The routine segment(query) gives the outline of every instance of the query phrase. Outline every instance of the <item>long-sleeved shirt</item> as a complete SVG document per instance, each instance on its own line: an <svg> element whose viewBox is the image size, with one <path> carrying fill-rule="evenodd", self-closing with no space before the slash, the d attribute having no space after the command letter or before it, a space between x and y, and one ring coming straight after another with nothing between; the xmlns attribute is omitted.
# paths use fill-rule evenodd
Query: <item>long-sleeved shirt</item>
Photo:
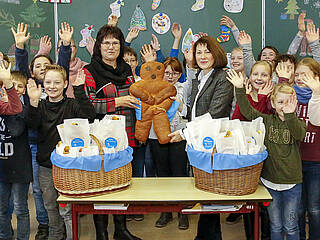
<svg viewBox="0 0 320 240"><path fill-rule="evenodd" d="M265 139L265 143L268 153L268 158L265 160L261 176L265 179L273 183L280 184L297 184L302 182L302 164L300 154L300 142L304 139L306 132L306 125L303 120L298 119L295 113L284 113L284 121L281 120L278 115L269 115L261 113L253 108L250 104L245 92L245 88L236 88L236 94L241 113L249 120L252 120L258 117L262 117L265 125L266 132Z"/></svg>
<svg viewBox="0 0 320 240"><path fill-rule="evenodd" d="M311 99L309 100L308 107L308 115L310 123L316 126L320 126L320 95L314 94L313 92Z"/></svg>
<svg viewBox="0 0 320 240"><path fill-rule="evenodd" d="M20 113L22 110L22 105L19 97L18 96L16 89L13 87L11 88L6 90L8 98L8 102L5 102L0 100L0 115L14 115Z"/></svg>
<svg viewBox="0 0 320 240"><path fill-rule="evenodd" d="M74 88L75 99L68 98L64 98L58 102L50 102L48 99L44 100L40 100L38 107L34 107L30 105L27 111L26 117L28 126L38 131L38 145L37 160L40 166L51 168L52 166L50 159L51 152L55 149L56 144L60 141L60 137L56 126L63 123L64 119L79 118L88 118L89 120L93 120L96 114L93 106L88 98L85 93L83 84Z"/></svg>

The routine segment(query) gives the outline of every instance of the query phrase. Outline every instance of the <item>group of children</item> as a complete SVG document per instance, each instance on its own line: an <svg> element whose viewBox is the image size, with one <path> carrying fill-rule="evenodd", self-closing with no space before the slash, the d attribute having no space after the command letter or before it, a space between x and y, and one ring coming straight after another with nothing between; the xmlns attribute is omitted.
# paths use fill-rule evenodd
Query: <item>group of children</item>
<svg viewBox="0 0 320 240"><path fill-rule="evenodd" d="M227 16L222 17L221 24L229 26L239 47L232 51L227 79L234 85L234 99L230 115L232 119L251 120L261 116L266 127L265 145L269 154L262 171L261 181L274 199L267 208L263 208L262 239L306 239L305 225L308 218L310 240L320 239L320 191L317 187L320 183L320 151L318 138L320 122L319 104L320 100L320 56L319 31L311 22L305 27L303 15L300 15L297 35L290 46L287 54L280 54L275 47L267 46L262 49L256 62L253 56L251 37L244 31L239 31L235 23ZM92 121L96 116L96 111L85 89L86 76L82 68L87 64L76 57L77 48L72 38L73 30L68 23L62 23L59 31L58 60L55 65L49 56L51 45L50 38L46 36L41 39L40 50L29 65L25 44L28 40L27 25L20 23L12 31L16 46L16 67L18 71L10 71L11 65L7 57L1 53L0 78L3 87L0 104L0 197L0 239L12 239L11 215L13 210L17 216L17 239L30 239L30 221L27 201L29 185L32 181L37 220L39 224L36 239L72 239L71 211L70 206L61 207L56 202L58 194L53 185L50 155L60 139L56 127L68 118L86 118ZM172 143L160 144L152 128L147 142L137 147L134 152L133 167L133 177L142 177L145 169L147 176L171 177L188 176L188 160L185 151L185 141L181 141L185 124L184 118L195 116L195 112L190 111L190 103L196 102L198 97L190 99L193 83L190 79L197 75L197 67L205 71L207 62L197 62L192 56L208 55L209 60L216 64L221 59L215 59L208 42L212 39L203 34L199 45L204 47L185 51L186 74L178 58L179 44L182 34L181 26L174 23L172 29L174 40L169 58L165 58L161 51L157 38L153 34L151 43L143 46L140 52L142 62L156 61L165 63L164 79L176 87L177 95L174 100L178 101L180 105L171 123L171 132L180 132L181 136L178 141L175 134L171 135ZM139 35L139 30L133 29L126 35L123 59L131 68L133 79L137 81L141 80L137 54L129 45ZM305 34L311 48L313 58L304 58L298 62L294 55L302 39ZM156 227L165 227L172 219L172 213L162 213L156 223ZM187 229L189 225L186 215L179 215L179 229ZM144 220L142 215L127 216L127 220ZM93 53L94 39L89 39L88 52ZM252 239L253 235L246 226L246 239ZM205 75L219 72L211 66ZM116 26L118 20L113 18L109 24ZM198 236L198 240L211 239L210 237ZM128 235L128 239L140 239ZM222 239L218 234L215 239Z"/></svg>

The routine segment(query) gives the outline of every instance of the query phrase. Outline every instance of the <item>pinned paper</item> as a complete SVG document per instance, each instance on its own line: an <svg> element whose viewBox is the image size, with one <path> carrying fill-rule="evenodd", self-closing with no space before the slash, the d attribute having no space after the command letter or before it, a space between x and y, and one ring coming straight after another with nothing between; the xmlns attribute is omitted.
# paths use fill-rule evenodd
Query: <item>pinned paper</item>
<svg viewBox="0 0 320 240"><path fill-rule="evenodd" d="M198 11L204 8L205 4L204 6L205 0L196 0L196 1L191 8L192 11Z"/></svg>
<svg viewBox="0 0 320 240"><path fill-rule="evenodd" d="M152 6L152 10L156 10L159 6L161 2L161 0L153 0Z"/></svg>
<svg viewBox="0 0 320 240"><path fill-rule="evenodd" d="M71 3L71 0L40 0L38 1L42 2L57 3Z"/></svg>
<svg viewBox="0 0 320 240"><path fill-rule="evenodd" d="M80 32L81 36L82 34L82 39L79 43L79 47L86 47L88 43L86 39L89 39L87 38L91 37L91 34L94 30L94 25L85 24L85 28L83 28Z"/></svg>
<svg viewBox="0 0 320 240"><path fill-rule="evenodd" d="M143 31L147 29L146 26L146 19L144 14L139 5L137 5L135 10L131 18L130 26L129 30L136 28Z"/></svg>
<svg viewBox="0 0 320 240"><path fill-rule="evenodd" d="M182 48L181 50L184 54L185 49L186 49L190 50L192 46L193 39L193 35L192 30L190 27L186 32L183 39L182 44Z"/></svg>
<svg viewBox="0 0 320 240"><path fill-rule="evenodd" d="M218 37L217 36L217 41L220 43L229 41L230 37L230 34L231 30L228 26L222 25L220 25L220 33Z"/></svg>
<svg viewBox="0 0 320 240"><path fill-rule="evenodd" d="M298 5L297 6L297 1L295 0L289 0L287 4L287 7L285 9L287 10L286 14L289 15L290 20L293 20L295 15L299 14L300 13L296 10L300 9Z"/></svg>
<svg viewBox="0 0 320 240"><path fill-rule="evenodd" d="M155 32L159 34L165 34L170 28L171 24L170 19L167 14L163 13L159 13L155 15L154 15L152 19L152 26Z"/></svg>
<svg viewBox="0 0 320 240"><path fill-rule="evenodd" d="M224 0L224 8L227 12L234 13L240 13L242 11L243 7L243 0Z"/></svg>
<svg viewBox="0 0 320 240"><path fill-rule="evenodd" d="M110 8L112 12L108 17L109 21L111 18L111 16L117 16L115 17L120 18L121 14L120 10L121 6L124 6L124 1L122 0L116 0L116 1L110 4Z"/></svg>

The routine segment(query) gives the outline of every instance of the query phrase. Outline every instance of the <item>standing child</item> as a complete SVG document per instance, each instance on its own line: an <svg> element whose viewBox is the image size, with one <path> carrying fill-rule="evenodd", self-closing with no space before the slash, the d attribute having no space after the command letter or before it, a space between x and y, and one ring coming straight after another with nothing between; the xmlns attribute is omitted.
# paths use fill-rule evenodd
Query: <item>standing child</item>
<svg viewBox="0 0 320 240"><path fill-rule="evenodd" d="M65 222L67 233L67 240L72 239L71 210L68 206L60 209L56 201L58 197L58 193L53 186L52 173L52 165L50 159L51 153L60 139L56 126L63 123L63 119L78 118L89 118L91 121L95 116L95 111L93 106L87 97L84 91L84 85L85 79L83 71L79 71L77 79L73 83L75 99L67 98L64 95L64 91L68 84L65 70L61 67L57 65L48 65L45 72L43 85L46 93L48 96L46 100L40 100L41 94L41 85L37 86L34 80L29 80L27 87L30 104L27 114L28 125L37 130L39 134L37 160L40 166L39 171L39 179L40 185L43 195L44 204L48 213L49 221L49 240L64 239L64 224Z"/></svg>
<svg viewBox="0 0 320 240"><path fill-rule="evenodd" d="M228 74L229 81L233 83L236 88L237 98L241 112L248 120L252 120L258 117L262 117L266 128L265 143L269 155L264 164L261 176L261 180L271 195L273 200L268 207L271 229L271 240L282 240L286 234L288 240L299 239L298 210L301 198L302 182L302 167L299 146L300 142L304 139L306 131L306 124L296 116L295 112L297 105L297 101L294 89L287 84L278 84L274 89L271 95L271 103L276 113L272 115L263 114L256 110L251 106L245 93L243 76L236 73L232 69Z"/></svg>
<svg viewBox="0 0 320 240"><path fill-rule="evenodd" d="M11 195L13 196L14 204L14 209L17 216L17 239L28 240L30 235L30 223L28 205L28 201L27 203L29 185L32 180L32 170L30 149L28 145L27 130L23 119L22 106L21 102L18 96L17 92L13 86L10 70L11 65L6 69L2 62L0 65L0 80L2 81L7 93L8 98L8 102L0 101L0 120L1 124L0 133L1 137L0 160L0 239L12 239L13 235L11 228L11 214L9 211L9 207Z"/></svg>

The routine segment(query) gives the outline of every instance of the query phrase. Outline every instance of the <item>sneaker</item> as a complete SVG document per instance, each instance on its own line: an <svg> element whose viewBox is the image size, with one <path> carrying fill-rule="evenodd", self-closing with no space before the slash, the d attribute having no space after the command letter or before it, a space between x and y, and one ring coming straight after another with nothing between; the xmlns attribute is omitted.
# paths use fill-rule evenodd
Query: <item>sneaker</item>
<svg viewBox="0 0 320 240"><path fill-rule="evenodd" d="M38 230L35 236L35 240L46 240L48 239L49 231L49 226L47 225L39 224L38 226Z"/></svg>
<svg viewBox="0 0 320 240"><path fill-rule="evenodd" d="M158 220L156 221L155 226L159 228L165 227L171 220L172 222L172 213L170 212L165 212L161 213L161 214Z"/></svg>
<svg viewBox="0 0 320 240"><path fill-rule="evenodd" d="M231 213L226 219L226 224L233 225L231 224L235 224L239 222L242 216L242 214L238 213Z"/></svg>
<svg viewBox="0 0 320 240"><path fill-rule="evenodd" d="M181 230L186 230L190 227L189 226L188 216L183 214L178 213L178 223L179 221L178 228Z"/></svg>
<svg viewBox="0 0 320 240"><path fill-rule="evenodd" d="M133 219L136 221L143 221L144 219L144 215L142 214L135 214L134 216L133 214Z"/></svg>

